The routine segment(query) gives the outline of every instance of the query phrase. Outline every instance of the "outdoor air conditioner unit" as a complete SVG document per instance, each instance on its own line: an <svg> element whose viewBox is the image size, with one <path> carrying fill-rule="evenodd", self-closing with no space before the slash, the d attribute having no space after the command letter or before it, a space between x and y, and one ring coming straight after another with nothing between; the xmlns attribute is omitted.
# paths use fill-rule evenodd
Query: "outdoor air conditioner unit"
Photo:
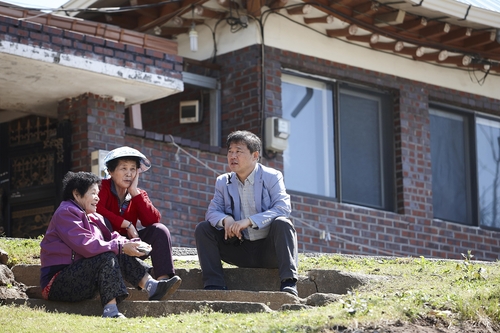
<svg viewBox="0 0 500 333"><path fill-rule="evenodd" d="M200 121L199 110L199 101L197 100L191 100L189 101L181 101L180 104L180 122L181 124L190 123L197 123Z"/></svg>
<svg viewBox="0 0 500 333"><path fill-rule="evenodd" d="M106 167L104 163L104 159L106 155L107 155L109 151L105 150L96 150L91 153L91 172L103 179L107 178L108 174L107 175Z"/></svg>

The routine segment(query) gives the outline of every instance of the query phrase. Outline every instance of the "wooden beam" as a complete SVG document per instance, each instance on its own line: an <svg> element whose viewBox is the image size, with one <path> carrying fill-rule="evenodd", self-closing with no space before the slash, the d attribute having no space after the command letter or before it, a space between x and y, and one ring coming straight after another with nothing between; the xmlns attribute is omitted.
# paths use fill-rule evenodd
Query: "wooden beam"
<svg viewBox="0 0 500 333"><path fill-rule="evenodd" d="M200 25L204 23L204 20L198 19L186 19L179 16L175 16L171 21L176 27L191 27L191 26L194 22L196 25Z"/></svg>
<svg viewBox="0 0 500 333"><path fill-rule="evenodd" d="M456 65L462 67L470 65L472 62L472 57L465 55L461 55L459 56L454 56L448 57L445 59L439 62L447 64L451 64Z"/></svg>
<svg viewBox="0 0 500 333"><path fill-rule="evenodd" d="M239 9L240 7L240 6L236 1L230 0L217 0L217 3L223 7L228 8L235 9Z"/></svg>
<svg viewBox="0 0 500 333"><path fill-rule="evenodd" d="M269 4L269 8L272 9L279 9L284 7L288 4L288 0L271 0Z"/></svg>
<svg viewBox="0 0 500 333"><path fill-rule="evenodd" d="M198 3L203 3L207 1L202 0L184 0L183 3L184 8L180 7L180 3L173 3L167 4L162 7L160 12L160 16L156 19L149 22L141 22L136 30L140 32L145 32L153 29L158 26L161 26L167 22L174 17L191 11L191 7L190 4L194 1Z"/></svg>
<svg viewBox="0 0 500 333"><path fill-rule="evenodd" d="M344 14L348 16L353 16L353 11L351 7L343 5L343 4L338 2L330 3L330 1L326 0L326 6L328 6L333 9L333 10ZM312 0L313 4L315 0Z"/></svg>
<svg viewBox="0 0 500 333"><path fill-rule="evenodd" d="M420 38L429 38L438 37L442 35L446 34L450 31L451 27L449 23L444 23L440 22L438 23L424 28L419 30L418 33Z"/></svg>
<svg viewBox="0 0 500 333"><path fill-rule="evenodd" d="M395 50L396 54L397 53L408 55L413 57L414 56L422 55L425 51L426 50L422 47L403 47L403 48L399 50Z"/></svg>
<svg viewBox="0 0 500 333"><path fill-rule="evenodd" d="M305 0L302 2L306 3L319 4L326 7L330 7L331 2L328 0Z"/></svg>
<svg viewBox="0 0 500 333"><path fill-rule="evenodd" d="M398 25L404 22L404 17L405 19L406 12L402 10L398 10L396 11L390 12L382 14L376 15L373 18L374 24L378 27L390 26L394 25Z"/></svg>
<svg viewBox="0 0 500 333"><path fill-rule="evenodd" d="M422 18L407 20L400 24L396 26L397 30L403 32L413 32L413 31L421 29L427 26L428 22L426 18L422 17Z"/></svg>
<svg viewBox="0 0 500 333"><path fill-rule="evenodd" d="M354 35L358 31L358 27L355 25L351 25L347 27L342 29L327 29L326 32L329 37L344 37L350 35Z"/></svg>
<svg viewBox="0 0 500 333"><path fill-rule="evenodd" d="M442 50L442 51L430 53L426 53L419 55L413 56L414 60L429 61L441 61L441 62L447 59L449 55L448 51L446 50Z"/></svg>
<svg viewBox="0 0 500 333"><path fill-rule="evenodd" d="M380 36L377 34L368 34L366 35L350 35L346 36L346 39L354 41L362 42L366 43L375 44L379 42Z"/></svg>
<svg viewBox="0 0 500 333"><path fill-rule="evenodd" d="M461 27L448 33L440 38L440 42L443 43L449 43L459 41L471 36L472 32L472 28Z"/></svg>
<svg viewBox="0 0 500 333"><path fill-rule="evenodd" d="M405 47L404 46L403 42L399 41L395 42L385 43L378 43L380 42L374 43L370 43L370 47L374 48L375 49L385 50L392 51L398 51L403 49Z"/></svg>
<svg viewBox="0 0 500 333"><path fill-rule="evenodd" d="M496 37L496 31L485 31L476 35L466 38L463 43L463 46L467 48L477 47L485 45L495 41Z"/></svg>
<svg viewBox="0 0 500 333"><path fill-rule="evenodd" d="M156 35L163 37L165 37L169 38L169 37L185 33L188 33L190 28L186 27L162 27L160 33Z"/></svg>
<svg viewBox="0 0 500 333"><path fill-rule="evenodd" d="M226 13L213 10L209 8L201 6L196 6L194 10L195 14L206 18L214 18L218 19L222 18L226 16Z"/></svg>
<svg viewBox="0 0 500 333"><path fill-rule="evenodd" d="M380 4L378 2L370 1L369 1L353 7L352 9L353 13L353 17L357 18L368 17L377 12Z"/></svg>
<svg viewBox="0 0 500 333"><path fill-rule="evenodd" d="M312 6L308 4L304 4L306 5L291 7L293 8L288 8L286 9L288 14L291 15L302 15L307 14L312 10Z"/></svg>
<svg viewBox="0 0 500 333"><path fill-rule="evenodd" d="M260 17L261 15L261 9L265 2L265 0L247 0L246 3L246 9L249 15L257 17Z"/></svg>
<svg viewBox="0 0 500 333"><path fill-rule="evenodd" d="M334 18L332 15L329 15L325 16L312 18L304 17L304 21L306 24L319 23L325 23L329 24L334 22Z"/></svg>
<svg viewBox="0 0 500 333"><path fill-rule="evenodd" d="M125 29L127 29L134 30L138 25L138 21L137 16L126 15L106 14L105 13L104 18L106 23L119 26Z"/></svg>
<svg viewBox="0 0 500 333"><path fill-rule="evenodd" d="M171 2L173 3L168 3L162 6L160 12L160 17L167 16L165 15L170 15L175 12L181 8L181 3L179 2Z"/></svg>
<svg viewBox="0 0 500 333"><path fill-rule="evenodd" d="M489 52L496 51L500 50L500 43L496 42L498 41L494 41L490 43L483 46L482 50L486 52Z"/></svg>
<svg viewBox="0 0 500 333"><path fill-rule="evenodd" d="M135 11L141 15L142 15L151 19L155 19L159 17L159 13L158 8L152 7L148 8L143 8L135 9ZM130 5L133 6L152 4L158 3L156 1L134 0L130 0Z"/></svg>

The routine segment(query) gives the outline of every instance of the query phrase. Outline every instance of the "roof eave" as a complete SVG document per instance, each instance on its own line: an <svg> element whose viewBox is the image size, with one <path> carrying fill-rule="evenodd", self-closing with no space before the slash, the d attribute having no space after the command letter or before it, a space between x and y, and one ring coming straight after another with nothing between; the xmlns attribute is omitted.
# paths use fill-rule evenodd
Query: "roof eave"
<svg viewBox="0 0 500 333"><path fill-rule="evenodd" d="M444 14L452 16L462 20L484 25L494 28L500 28L500 12L497 12L477 7L464 3L453 0L408 0L416 6L420 6L427 9L440 12Z"/></svg>

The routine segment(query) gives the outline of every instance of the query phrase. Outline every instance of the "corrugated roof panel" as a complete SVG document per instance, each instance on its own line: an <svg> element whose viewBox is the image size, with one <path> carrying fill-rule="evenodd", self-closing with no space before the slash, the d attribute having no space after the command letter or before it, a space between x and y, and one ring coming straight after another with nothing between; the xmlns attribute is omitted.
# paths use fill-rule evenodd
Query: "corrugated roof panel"
<svg viewBox="0 0 500 333"><path fill-rule="evenodd" d="M472 5L474 7L476 7L492 11L499 12L500 12L500 1L492 0L456 0L459 2Z"/></svg>

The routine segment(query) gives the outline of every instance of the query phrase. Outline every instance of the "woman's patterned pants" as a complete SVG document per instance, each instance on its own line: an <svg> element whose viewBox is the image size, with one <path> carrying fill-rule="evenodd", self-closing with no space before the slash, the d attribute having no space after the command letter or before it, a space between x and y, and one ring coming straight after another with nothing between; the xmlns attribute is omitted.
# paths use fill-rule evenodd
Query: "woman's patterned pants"
<svg viewBox="0 0 500 333"><path fill-rule="evenodd" d="M79 260L68 266L63 269L54 280L47 299L56 301L77 302L95 297L96 293L99 293L102 305L105 305L115 298L118 304L128 296L124 280L137 287L142 278L151 271L151 267L138 258L129 256L124 254L116 255L111 252L106 252L95 256Z"/></svg>

